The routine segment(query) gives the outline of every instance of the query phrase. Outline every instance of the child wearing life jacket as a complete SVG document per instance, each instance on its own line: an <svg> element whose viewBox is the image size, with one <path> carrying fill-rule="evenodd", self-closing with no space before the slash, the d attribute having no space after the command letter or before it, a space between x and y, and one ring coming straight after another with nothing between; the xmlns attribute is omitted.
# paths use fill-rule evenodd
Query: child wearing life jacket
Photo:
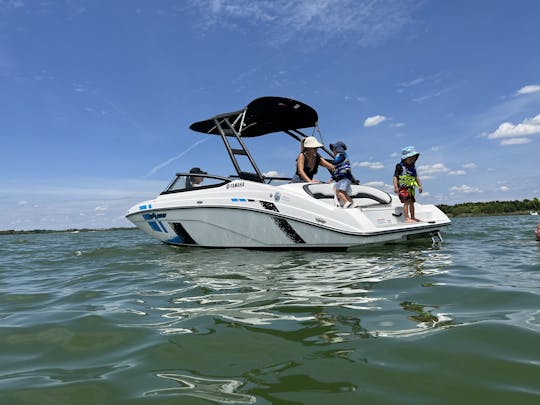
<svg viewBox="0 0 540 405"><path fill-rule="evenodd" d="M403 209L405 222L409 223L422 222L415 217L414 203L415 201L415 188L418 187L419 192L422 193L423 189L420 179L417 174L415 164L419 156L419 154L413 146L408 146L402 149L402 157L401 162L396 165L395 171L393 179L394 191L398 195L400 200L404 205Z"/></svg>
<svg viewBox="0 0 540 405"><path fill-rule="evenodd" d="M351 185L353 181L353 177L351 171L351 167L348 156L346 152L347 147L343 142L339 141L333 144L330 144L330 148L335 157L332 163L334 167L332 174L332 178L335 182L335 192L338 201L343 208L356 208L351 197L352 193Z"/></svg>

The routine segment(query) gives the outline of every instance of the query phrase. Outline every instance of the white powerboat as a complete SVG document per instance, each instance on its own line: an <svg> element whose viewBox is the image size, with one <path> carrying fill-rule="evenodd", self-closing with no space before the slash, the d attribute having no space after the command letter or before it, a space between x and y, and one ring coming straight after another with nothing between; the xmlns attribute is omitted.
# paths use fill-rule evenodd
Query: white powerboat
<svg viewBox="0 0 540 405"><path fill-rule="evenodd" d="M275 185L271 182L291 180L287 178L263 176L246 146L243 139L282 132L300 142L306 135L299 130L317 126L318 116L313 108L295 100L277 97L263 97L254 100L241 110L216 116L190 125L191 130L221 137L237 174L228 177L201 173L196 174L204 180L200 185L193 185L193 173L178 173L166 189L154 199L137 204L128 211L126 217L143 231L165 243L173 245L228 248L344 249L367 244L393 242L419 238L431 238L436 242L442 241L439 230L451 223L448 217L434 205L415 204L416 215L422 222L405 224L402 203L386 192L372 187L352 185L355 208L341 208L335 202L333 184L297 183ZM250 170L243 171L239 163L238 156L249 162ZM238 146L232 148L231 139Z"/></svg>

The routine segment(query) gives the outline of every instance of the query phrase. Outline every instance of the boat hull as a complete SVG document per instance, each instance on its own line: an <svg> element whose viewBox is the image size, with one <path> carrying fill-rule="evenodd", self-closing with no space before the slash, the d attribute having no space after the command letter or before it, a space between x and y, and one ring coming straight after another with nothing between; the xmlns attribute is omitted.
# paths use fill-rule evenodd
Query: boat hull
<svg viewBox="0 0 540 405"><path fill-rule="evenodd" d="M334 228L318 222L311 222L290 217L273 211L234 207L188 207L151 210L130 215L127 218L143 231L167 244L183 246L195 246L217 248L244 248L311 249L315 248L344 249L369 244L378 244L403 241L436 233L450 223L433 221L429 223L413 224L401 227L391 226L382 227L368 231L353 231ZM350 210L353 216L354 210Z"/></svg>

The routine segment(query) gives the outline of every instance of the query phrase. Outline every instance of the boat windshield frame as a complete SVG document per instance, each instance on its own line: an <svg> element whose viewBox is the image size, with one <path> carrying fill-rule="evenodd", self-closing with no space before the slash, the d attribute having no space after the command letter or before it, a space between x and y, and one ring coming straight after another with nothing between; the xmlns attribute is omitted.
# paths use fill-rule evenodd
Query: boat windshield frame
<svg viewBox="0 0 540 405"><path fill-rule="evenodd" d="M178 172L173 179L168 185L165 190L160 193L160 195L172 194L182 192L189 192L203 190L207 189L220 187L234 180L232 178L216 175L208 174L204 174L184 172ZM178 180L182 178L186 179L189 177L200 177L218 180L220 180L220 182L212 184L203 185L189 189L185 187L176 189L174 188Z"/></svg>

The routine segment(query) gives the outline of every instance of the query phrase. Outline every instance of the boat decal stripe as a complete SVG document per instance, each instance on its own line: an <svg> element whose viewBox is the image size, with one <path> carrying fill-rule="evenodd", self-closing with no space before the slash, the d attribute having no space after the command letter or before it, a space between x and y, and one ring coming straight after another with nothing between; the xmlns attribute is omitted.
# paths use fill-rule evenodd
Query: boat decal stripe
<svg viewBox="0 0 540 405"><path fill-rule="evenodd" d="M189 244L193 245L197 244L186 230L181 223L177 222L173 223L169 223L172 227L174 231L178 236L180 240L176 243L185 244Z"/></svg>
<svg viewBox="0 0 540 405"><path fill-rule="evenodd" d="M157 232L163 232L162 230L157 223L158 222L152 221L147 221L147 222L152 229L153 230Z"/></svg>
<svg viewBox="0 0 540 405"><path fill-rule="evenodd" d="M301 236L295 231L288 221L282 218L273 217L274 221L281 231L282 230L293 242L298 243L305 243L305 242Z"/></svg>
<svg viewBox="0 0 540 405"><path fill-rule="evenodd" d="M290 239L296 243L306 243L303 239L294 229L286 219L273 216L273 219L279 229L283 231L287 236ZM276 212L280 212L279 211L275 204L271 202L265 201L260 201L261 204L265 209Z"/></svg>
<svg viewBox="0 0 540 405"><path fill-rule="evenodd" d="M261 204L265 209L277 212L279 212L278 208L276 207L274 203L265 201L260 201Z"/></svg>
<svg viewBox="0 0 540 405"><path fill-rule="evenodd" d="M163 230L163 232L168 233L167 229L164 224L160 221L157 221L159 225Z"/></svg>

